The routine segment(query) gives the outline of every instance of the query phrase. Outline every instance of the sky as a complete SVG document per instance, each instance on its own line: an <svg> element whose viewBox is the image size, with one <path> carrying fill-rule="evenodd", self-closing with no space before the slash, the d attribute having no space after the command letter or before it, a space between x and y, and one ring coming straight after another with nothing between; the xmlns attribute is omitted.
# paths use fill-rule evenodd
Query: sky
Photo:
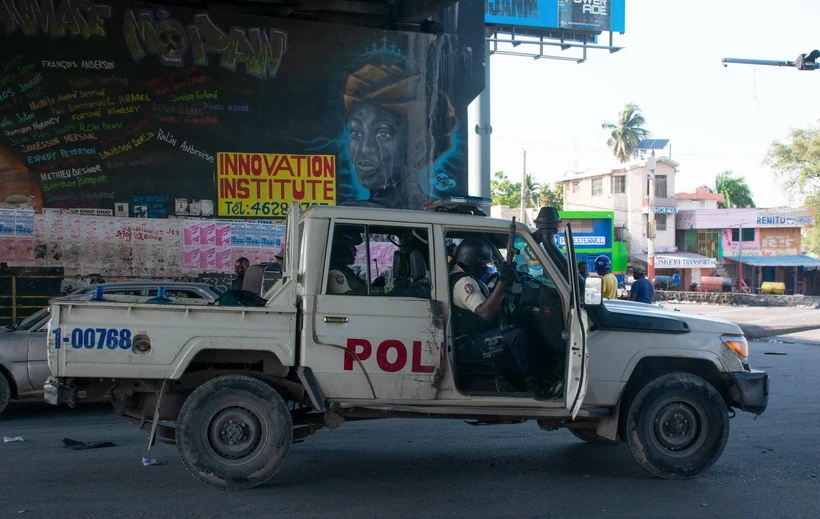
<svg viewBox="0 0 820 519"><path fill-rule="evenodd" d="M615 45L625 47L612 55L606 50L588 51L588 60L582 64L499 55L491 56L491 171L503 171L519 182L523 166L523 149L527 150L527 170L538 182L556 182L572 171L605 172L620 166L607 146L608 132L600 128L603 121L615 122L624 105L631 102L640 106L652 137L671 140L671 158L680 163L675 192L690 192L702 184L714 185L715 174L728 169L747 180L759 208L800 204L785 193L782 184L762 161L772 140L786 141L790 128L816 125L820 115L820 71L801 71L791 68L742 65L722 66L723 57L780 60L793 60L799 55L820 47L820 7L815 0L626 0L626 33L615 35ZM574 55L579 52L552 47L551 54Z"/></svg>

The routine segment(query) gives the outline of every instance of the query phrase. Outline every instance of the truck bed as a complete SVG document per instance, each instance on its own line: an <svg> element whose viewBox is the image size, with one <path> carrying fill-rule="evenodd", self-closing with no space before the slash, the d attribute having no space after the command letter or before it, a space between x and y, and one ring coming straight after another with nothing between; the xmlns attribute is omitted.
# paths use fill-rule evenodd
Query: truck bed
<svg viewBox="0 0 820 519"><path fill-rule="evenodd" d="M211 349L257 351L272 351L286 367L295 363L294 349L297 312L295 306L263 307L228 307L193 305L164 305L137 303L81 301L52 301L52 318L49 324L48 343L48 360L51 371L57 377L80 377L163 379L176 379L181 377L190 361L201 351ZM139 350L148 340L151 348L146 353Z"/></svg>

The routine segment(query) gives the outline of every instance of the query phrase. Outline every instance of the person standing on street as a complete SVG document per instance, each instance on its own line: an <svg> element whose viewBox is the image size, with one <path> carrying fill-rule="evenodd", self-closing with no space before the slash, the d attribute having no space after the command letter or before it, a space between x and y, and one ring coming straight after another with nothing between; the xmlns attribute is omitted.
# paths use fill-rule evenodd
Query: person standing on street
<svg viewBox="0 0 820 519"><path fill-rule="evenodd" d="M588 278L589 275L588 270L588 263L585 261L580 261L577 265L577 269L579 273L584 279Z"/></svg>
<svg viewBox="0 0 820 519"><path fill-rule="evenodd" d="M244 257L241 257L236 260L234 270L237 277L232 281L231 286L231 290L242 290L244 281L245 274L250 264L248 259Z"/></svg>
<svg viewBox="0 0 820 519"><path fill-rule="evenodd" d="M654 288L651 282L646 277L646 268L640 265L634 268L635 281L631 286L629 300L648 304L652 304L653 300Z"/></svg>
<svg viewBox="0 0 820 519"><path fill-rule="evenodd" d="M617 278L611 272L611 261L609 257L602 255L596 258L595 263L595 270L597 274L603 278L603 297L606 299L616 299L618 283Z"/></svg>

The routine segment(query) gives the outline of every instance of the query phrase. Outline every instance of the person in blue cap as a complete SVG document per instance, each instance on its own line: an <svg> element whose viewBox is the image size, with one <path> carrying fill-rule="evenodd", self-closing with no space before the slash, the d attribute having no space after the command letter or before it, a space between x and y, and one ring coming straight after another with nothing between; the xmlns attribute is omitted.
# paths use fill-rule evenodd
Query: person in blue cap
<svg viewBox="0 0 820 519"><path fill-rule="evenodd" d="M597 274L603 278L603 297L606 299L617 299L617 290L618 284L617 279L611 271L611 262L610 258L604 255L601 255L596 258L594 267Z"/></svg>

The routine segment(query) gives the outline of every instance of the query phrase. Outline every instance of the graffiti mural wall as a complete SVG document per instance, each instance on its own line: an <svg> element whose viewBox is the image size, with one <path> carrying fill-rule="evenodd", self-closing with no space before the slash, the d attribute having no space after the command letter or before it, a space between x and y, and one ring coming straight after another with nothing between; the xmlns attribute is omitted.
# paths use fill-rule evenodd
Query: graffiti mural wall
<svg viewBox="0 0 820 519"><path fill-rule="evenodd" d="M183 217L264 219L281 218L293 203L419 209L434 198L467 193L466 148L466 107L476 93L465 88L464 76L476 75L472 51L455 36L382 31L270 18L248 17L151 4L72 2L68 0L0 0L0 208L66 209L83 215L147 218Z"/></svg>

